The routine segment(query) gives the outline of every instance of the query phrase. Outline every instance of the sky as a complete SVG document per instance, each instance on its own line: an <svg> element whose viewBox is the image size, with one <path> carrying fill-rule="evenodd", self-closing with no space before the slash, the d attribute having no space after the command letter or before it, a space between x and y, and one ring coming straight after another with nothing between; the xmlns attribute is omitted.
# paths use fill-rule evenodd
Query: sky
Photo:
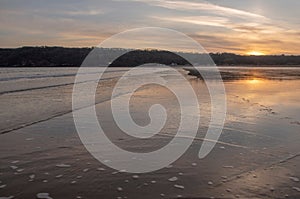
<svg viewBox="0 0 300 199"><path fill-rule="evenodd" d="M252 54L256 55L269 54L300 54L300 1L294 0L211 0L207 1L193 0L188 1L182 0L0 0L0 48L28 46L51 46L84 47L96 46L101 42L115 34L134 28L149 27L157 27L173 29L189 36L198 42L209 52L227 52L241 54Z"/></svg>

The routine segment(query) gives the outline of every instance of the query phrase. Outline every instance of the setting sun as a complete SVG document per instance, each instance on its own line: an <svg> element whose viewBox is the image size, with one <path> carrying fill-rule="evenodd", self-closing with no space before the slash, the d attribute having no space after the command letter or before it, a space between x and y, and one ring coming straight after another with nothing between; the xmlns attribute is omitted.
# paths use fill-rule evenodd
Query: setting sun
<svg viewBox="0 0 300 199"><path fill-rule="evenodd" d="M258 51L250 51L245 54L249 55L260 56L265 55L265 53Z"/></svg>
<svg viewBox="0 0 300 199"><path fill-rule="evenodd" d="M262 81L258 79L251 79L246 81L248 82L246 83L253 84L258 84Z"/></svg>

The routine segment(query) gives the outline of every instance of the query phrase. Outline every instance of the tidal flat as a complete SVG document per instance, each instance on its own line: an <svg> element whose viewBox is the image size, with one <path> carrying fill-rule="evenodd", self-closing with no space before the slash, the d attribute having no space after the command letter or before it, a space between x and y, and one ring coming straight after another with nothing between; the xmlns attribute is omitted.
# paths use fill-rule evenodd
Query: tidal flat
<svg viewBox="0 0 300 199"><path fill-rule="evenodd" d="M198 159L198 152L204 140L211 116L210 97L205 84L198 74L179 68L178 69L192 86L199 100L201 116L197 136L193 138L186 136L181 139L194 139L192 145L177 161L157 171L140 174L133 174L114 170L97 161L84 147L76 131L72 113L72 94L77 68L39 68L0 68L0 105L1 109L0 120L0 198L62 198L66 199L83 198L131 198L135 199L174 198L300 198L300 192L300 147L300 67L270 67L266 68L248 67L219 67L226 91L227 111L225 123L222 133L213 150L203 159ZM112 90L118 80L129 68L108 68L98 86L95 98L97 116L110 140L124 150L143 153L157 150L170 142L177 131L180 121L178 103L175 95L167 89L156 84L143 86L135 92L130 101L131 118L139 125L144 126L150 122L148 111L151 105L159 103L165 107L168 116L165 127L157 134L150 139L137 139L121 132L115 123L111 114ZM160 75L168 81L175 77L166 71ZM92 106L84 103L89 96L82 96L83 108ZM177 89L186 89L179 83ZM213 74L208 81L214 81Z"/></svg>

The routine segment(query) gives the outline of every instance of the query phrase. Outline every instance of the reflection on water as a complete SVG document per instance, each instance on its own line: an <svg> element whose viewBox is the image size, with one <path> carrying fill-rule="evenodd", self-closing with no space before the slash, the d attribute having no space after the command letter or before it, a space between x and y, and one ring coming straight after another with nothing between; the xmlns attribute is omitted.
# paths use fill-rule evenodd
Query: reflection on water
<svg viewBox="0 0 300 199"><path fill-rule="evenodd" d="M281 152L291 153L299 151L297 144L300 140L299 132L300 116L300 106L299 102L300 92L300 68L288 68L284 67L268 68L233 67L220 67L220 72L224 82L227 98L227 113L225 125L220 141L247 147L261 149L270 147L275 148L278 144L282 147ZM191 75L200 77L191 81L192 87L199 89L199 95L203 95L203 87L198 85L205 85L201 77L197 71L191 69L187 69ZM213 73L209 73L205 72L209 75L208 81L213 81L217 76ZM209 108L200 111L204 116L209 114ZM209 68L201 68L200 70L209 70Z"/></svg>
<svg viewBox="0 0 300 199"><path fill-rule="evenodd" d="M300 68L262 68L258 69L254 68L241 69L233 68L220 68L221 72L230 72L231 76L230 80L224 81L227 95L227 100L228 112L224 131L221 139L224 141L242 145L261 150L265 148L272 148L273 151L280 146L280 153L297 153L299 149L297 146L300 140L299 132L300 110L299 98L300 96Z"/></svg>
<svg viewBox="0 0 300 199"><path fill-rule="evenodd" d="M219 67L220 73L222 77L223 81L229 81L245 79L250 80L258 79L280 80L293 80L300 79L300 71L299 67L244 67ZM202 78L198 71L204 71L209 75L209 79L213 79L217 78L216 74L215 73L211 71L209 67L199 67L197 72L194 68L188 67L183 68L188 71L189 71L189 75L198 76L196 77Z"/></svg>
<svg viewBox="0 0 300 199"><path fill-rule="evenodd" d="M248 103L249 107L256 105L259 105L261 111L266 111L271 114L282 114L286 117L291 117L296 119L300 118L299 108L300 108L299 100L300 92L300 80L287 80L283 81L253 78L248 80L239 80L225 83L226 89L228 95L234 95L241 98L245 103Z"/></svg>
<svg viewBox="0 0 300 199"><path fill-rule="evenodd" d="M230 96L234 96L236 98L240 98L244 103L248 103L248 113L253 105L258 105L262 111L263 110L273 114L280 113L286 115L286 117L291 117L300 120L299 106L300 86L300 68L294 67L276 67L272 68L268 67L263 68L247 67L220 67L219 69L226 88L226 92L230 100ZM191 68L188 68L189 74L194 75L201 78L201 75ZM213 81L216 77L214 73L209 74L209 79ZM201 68L200 71L203 70L209 70L209 68Z"/></svg>

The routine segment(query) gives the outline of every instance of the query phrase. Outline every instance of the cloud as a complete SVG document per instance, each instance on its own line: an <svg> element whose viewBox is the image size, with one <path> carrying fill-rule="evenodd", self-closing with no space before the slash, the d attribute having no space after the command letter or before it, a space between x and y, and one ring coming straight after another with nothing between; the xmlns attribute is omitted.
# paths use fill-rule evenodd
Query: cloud
<svg viewBox="0 0 300 199"><path fill-rule="evenodd" d="M268 19L267 18L261 15L241 10L212 4L207 2L195 2L181 1L161 0L134 0L137 1L144 2L149 4L150 5L158 6L170 9L180 10L191 11L205 11L216 14L220 15L229 16L233 16L245 18L266 19Z"/></svg>
<svg viewBox="0 0 300 199"><path fill-rule="evenodd" d="M91 9L87 10L71 10L64 13L67 15L89 15L91 16L104 14L105 12L104 10L98 9Z"/></svg>
<svg viewBox="0 0 300 199"><path fill-rule="evenodd" d="M231 52L240 54L244 54L252 50L255 51L260 51L269 54L299 54L300 50L299 40L294 36L289 34L294 34L292 33L283 32L275 34L254 34L233 32L230 34L215 33L205 32L197 32L199 33L189 35L196 40L205 47L207 51L212 52Z"/></svg>
<svg viewBox="0 0 300 199"><path fill-rule="evenodd" d="M282 53L287 51L299 54L300 50L300 34L299 27L296 22L289 24L289 18L284 18L286 13L282 13L278 10L270 15L271 11L279 0L267 0L270 2L263 4L269 7L262 7L260 14L250 11L254 1L226 1L214 0L218 5L204 1L166 0L87 0L83 1L75 0L71 3L67 0L29 0L25 1L13 0L2 0L0 10L0 39L1 47L15 47L25 45L54 45L77 46L95 46L109 36L133 28L154 26L173 29L190 35L202 44L208 51L219 52L226 51L238 53L242 53L250 49L256 50L263 49L267 52ZM295 10L291 1L287 6ZM147 41L155 43L155 37ZM280 3L277 9L282 8ZM288 8L284 9L289 12Z"/></svg>
<svg viewBox="0 0 300 199"><path fill-rule="evenodd" d="M199 25L213 26L220 27L226 27L226 24L228 24L228 19L222 17L204 16L200 16L182 17L159 17L153 16L152 18L159 20L163 20L175 22L189 23Z"/></svg>

